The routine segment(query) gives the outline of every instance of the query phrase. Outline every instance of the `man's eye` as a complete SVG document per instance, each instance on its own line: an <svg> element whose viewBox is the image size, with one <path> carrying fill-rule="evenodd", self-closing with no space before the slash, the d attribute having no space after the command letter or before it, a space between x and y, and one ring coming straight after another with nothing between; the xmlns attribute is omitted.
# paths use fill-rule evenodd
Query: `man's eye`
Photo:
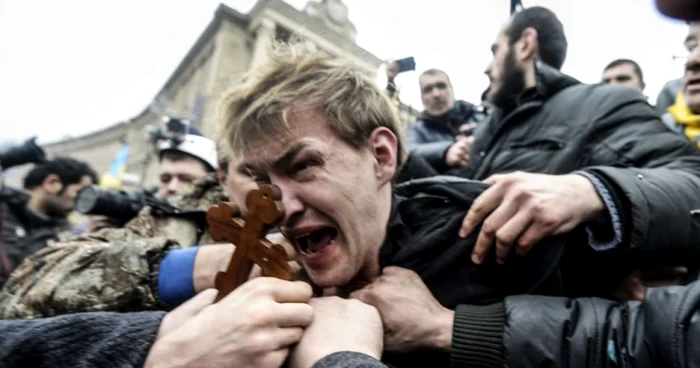
<svg viewBox="0 0 700 368"><path fill-rule="evenodd" d="M293 166L292 173L299 173L318 165L318 162L311 160L307 161L305 161Z"/></svg>
<svg viewBox="0 0 700 368"><path fill-rule="evenodd" d="M253 181L257 182L268 183L270 182L269 177L265 175L256 174L252 174L250 175L249 175Z"/></svg>

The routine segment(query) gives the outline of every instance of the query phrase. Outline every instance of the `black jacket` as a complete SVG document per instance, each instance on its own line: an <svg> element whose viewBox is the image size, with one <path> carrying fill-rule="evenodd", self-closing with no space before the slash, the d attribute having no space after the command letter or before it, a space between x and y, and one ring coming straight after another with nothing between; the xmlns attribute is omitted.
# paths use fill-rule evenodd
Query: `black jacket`
<svg viewBox="0 0 700 368"><path fill-rule="evenodd" d="M28 209L28 195L20 191L4 186L0 188L0 286L3 284L14 268L22 262L25 258L46 246L50 240L56 240L60 231L66 230L69 225L66 220L47 216Z"/></svg>
<svg viewBox="0 0 700 368"><path fill-rule="evenodd" d="M464 344L467 350L458 356L452 355L453 367L569 367L602 368L612 367L645 368L649 367L680 368L698 367L700 360L700 348L697 343L700 336L700 281L691 285L651 289L647 292L646 301L617 304L607 300L592 298L569 299L537 296L519 296L506 298L505 302L483 307L461 306L457 308L468 329L454 330L453 339ZM328 355L315 366L322 367L322 363L341 363L339 367L387 368L384 364L366 355L354 351ZM543 332L542 326L553 326ZM437 366L416 364L412 366Z"/></svg>
<svg viewBox="0 0 700 368"><path fill-rule="evenodd" d="M565 237L554 237L543 240L525 257L513 257L503 265L497 264L492 256L479 266L470 261L478 230L466 238L459 238L458 233L463 218L474 200L489 186L484 183L451 176L437 176L406 182L396 186L392 203L392 210L387 229L386 239L380 249L379 261L381 267L396 266L413 270L419 275L436 299L444 306L451 309L466 303L483 305L501 301L507 296L525 294L565 295L560 266L560 262L565 246ZM382 360L397 367L429 366L436 367L445 367L449 365L449 354L432 351L423 351L407 354L385 354Z"/></svg>
<svg viewBox="0 0 700 368"><path fill-rule="evenodd" d="M437 117L433 117L423 113L421 119L406 128L406 138L407 146L412 155L416 155L421 157L425 160L436 170L441 173L448 169L445 162L446 153L449 148L455 141L456 136L459 134L459 128L464 124L481 121L486 116L477 107L465 101L456 101L455 106L442 116Z"/></svg>
<svg viewBox="0 0 700 368"><path fill-rule="evenodd" d="M517 296L506 298L505 302L487 306L459 306L457 312L465 322L459 330L455 327L453 343L461 346L458 356L453 352L452 361L453 367L589 367L625 367L629 368L674 367L683 368L698 367L700 358L700 281L689 285L649 289L644 302L630 302L620 305L614 302L595 298L568 299L531 296Z"/></svg>
<svg viewBox="0 0 700 368"><path fill-rule="evenodd" d="M694 213L700 206L700 151L686 139L667 128L638 89L623 87L615 87L603 84L586 85L545 65L538 65L537 86L521 96L518 106L508 113L498 109L477 128L468 167L449 173L476 180L482 180L494 174L522 171L558 175L584 170L598 177L610 191L620 213L624 230L623 245L653 255L653 262L672 262L680 258L697 259L700 246L700 216Z"/></svg>
<svg viewBox="0 0 700 368"><path fill-rule="evenodd" d="M700 155L697 149L684 138L666 128L638 90L604 85L585 85L544 65L539 65L537 87L522 95L515 109L509 112L498 110L477 129L468 167L455 174L477 180L482 180L493 174L522 171L550 174L566 174L579 170L585 170L600 179L610 191L622 218L624 233L622 244L604 257L587 247L568 247L564 260L564 281L571 281L577 277L578 295L589 296L600 286L611 281L610 270L649 265L677 264L684 260L697 264L700 239L700 219L693 210L700 208ZM504 344L510 362L527 361L531 349L554 360L575 355L565 366L586 366L584 358L593 363L605 360L608 353L603 348L591 349L598 341L568 345L564 348L548 338L555 334L559 342L571 333L591 333L596 326L578 317L584 311L576 306L586 304L518 297L507 299L506 307L508 331ZM454 363L473 361L485 352L468 353L474 346L464 334L464 329L474 325L474 316L469 307L457 307L452 354ZM613 319L626 317L623 313L607 315L590 316L599 320L609 318L621 327L628 322ZM655 325L649 320L643 328L671 329L662 324ZM553 316L534 317L534 311L543 311ZM520 314L513 314L511 306L522 305ZM594 308L585 313L602 313L604 309ZM569 313L571 320L560 319L561 313ZM480 342L489 340L482 330ZM501 312L491 310L490 319ZM494 345L482 344L488 351ZM612 302L597 302L612 307ZM558 312L556 308L574 308ZM642 335L625 338L642 339ZM567 295L572 290L567 282ZM641 347L628 346L635 351Z"/></svg>

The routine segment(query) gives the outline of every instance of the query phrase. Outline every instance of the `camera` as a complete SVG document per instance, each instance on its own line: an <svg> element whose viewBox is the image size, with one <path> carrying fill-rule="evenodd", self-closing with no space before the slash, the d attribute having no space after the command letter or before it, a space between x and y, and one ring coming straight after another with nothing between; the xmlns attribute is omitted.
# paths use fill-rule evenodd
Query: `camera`
<svg viewBox="0 0 700 368"><path fill-rule="evenodd" d="M157 199L150 193L144 190L134 191L108 191L100 189L97 185L92 185L81 190L75 200L75 210L83 214L90 215L102 215L117 220L122 223L126 223L133 218L146 206L152 206L155 210L167 213L179 213L178 209L161 200Z"/></svg>
<svg viewBox="0 0 700 368"><path fill-rule="evenodd" d="M0 165L3 170L11 168L11 167L23 165L29 163L41 163L47 160L44 150L35 143L37 137L33 137L26 141L20 145L12 147L5 151L0 153Z"/></svg>
<svg viewBox="0 0 700 368"><path fill-rule="evenodd" d="M191 123L188 120L171 117L165 117L163 125L160 131L163 138L167 140L171 141L176 145L180 144L185 138L189 131Z"/></svg>

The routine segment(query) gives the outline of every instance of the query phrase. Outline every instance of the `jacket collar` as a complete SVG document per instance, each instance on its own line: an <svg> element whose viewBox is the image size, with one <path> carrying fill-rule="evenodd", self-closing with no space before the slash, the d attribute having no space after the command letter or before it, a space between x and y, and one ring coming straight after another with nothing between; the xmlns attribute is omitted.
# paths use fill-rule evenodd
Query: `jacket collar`
<svg viewBox="0 0 700 368"><path fill-rule="evenodd" d="M454 106L444 114L439 116L434 116L428 115L426 111L422 111L420 119L425 123L434 124L449 125L447 126L457 125L455 128L468 120L470 116L474 114L476 108L471 103L461 100L456 100Z"/></svg>
<svg viewBox="0 0 700 368"><path fill-rule="evenodd" d="M509 106L498 108L507 113L529 102L544 102L564 89L574 85L581 84L581 82L538 60L535 63L536 85L525 90L515 98Z"/></svg>

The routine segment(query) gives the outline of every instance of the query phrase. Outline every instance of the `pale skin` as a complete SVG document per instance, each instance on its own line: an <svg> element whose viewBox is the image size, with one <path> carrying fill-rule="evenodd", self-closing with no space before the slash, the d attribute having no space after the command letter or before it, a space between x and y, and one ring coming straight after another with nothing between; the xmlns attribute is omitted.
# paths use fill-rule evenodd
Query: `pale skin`
<svg viewBox="0 0 700 368"><path fill-rule="evenodd" d="M161 324L157 338L149 353L145 367L189 367L196 366L219 367L264 367L277 368L283 364L289 353L289 346L298 342L302 338L303 330L313 321L314 309L308 303L312 295L311 286L302 282L291 282L270 278L257 278L247 282L216 304L212 304L217 292L211 289L201 293L167 315Z"/></svg>

